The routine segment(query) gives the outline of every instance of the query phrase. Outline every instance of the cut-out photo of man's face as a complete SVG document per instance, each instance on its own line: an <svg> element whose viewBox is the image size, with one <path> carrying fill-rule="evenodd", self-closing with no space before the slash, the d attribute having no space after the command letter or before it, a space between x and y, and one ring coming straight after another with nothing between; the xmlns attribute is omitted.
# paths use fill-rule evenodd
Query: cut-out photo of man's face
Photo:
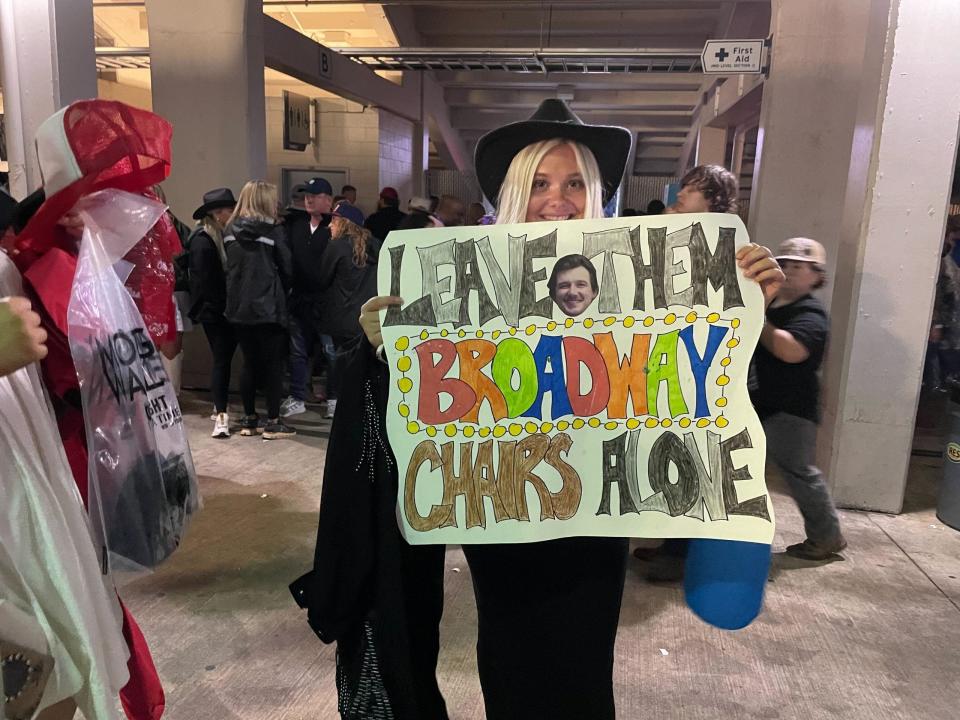
<svg viewBox="0 0 960 720"><path fill-rule="evenodd" d="M590 260L583 255L573 254L558 259L552 271L548 284L550 296L564 314L570 317L577 317L586 311L598 294L598 282L595 268Z"/></svg>

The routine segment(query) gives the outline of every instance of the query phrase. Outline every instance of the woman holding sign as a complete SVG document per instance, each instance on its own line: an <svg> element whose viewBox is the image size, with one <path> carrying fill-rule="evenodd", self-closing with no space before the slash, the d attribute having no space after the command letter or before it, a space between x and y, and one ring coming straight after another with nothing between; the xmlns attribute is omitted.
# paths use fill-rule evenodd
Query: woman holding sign
<svg viewBox="0 0 960 720"><path fill-rule="evenodd" d="M579 537L525 544L464 545L473 580L478 611L478 664L488 720L615 718L612 681L614 648L624 583L628 541L622 538ZM616 127L585 125L561 100L545 100L529 120L508 125L486 135L477 143L476 168L483 192L498 205L497 224L603 218L603 209L621 182L632 139L629 131ZM762 284L766 297L774 295L784 275L767 249L751 244L738 252L738 261L746 276ZM567 270L580 269L583 278L571 274L570 286L555 298L567 316L582 313L597 294L588 266L572 255ZM360 322L373 349L382 346L379 310L403 302L400 297L385 296L372 299L363 307ZM560 289L560 271L554 284ZM574 294L574 281L582 285Z"/></svg>

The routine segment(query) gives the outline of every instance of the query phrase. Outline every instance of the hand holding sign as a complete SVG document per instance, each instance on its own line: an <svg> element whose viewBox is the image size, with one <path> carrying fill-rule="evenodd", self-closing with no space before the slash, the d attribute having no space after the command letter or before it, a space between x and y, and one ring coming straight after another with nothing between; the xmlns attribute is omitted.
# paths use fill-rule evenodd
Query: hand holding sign
<svg viewBox="0 0 960 720"><path fill-rule="evenodd" d="M399 305L403 302L402 298L393 296L375 296L361 306L361 314L359 318L359 323L369 343L375 348L383 344L381 330L380 311L392 305Z"/></svg>
<svg viewBox="0 0 960 720"><path fill-rule="evenodd" d="M751 243L740 248L737 253L737 261L745 276L759 283L764 294L765 306L769 305L776 296L785 279L784 273L768 248Z"/></svg>

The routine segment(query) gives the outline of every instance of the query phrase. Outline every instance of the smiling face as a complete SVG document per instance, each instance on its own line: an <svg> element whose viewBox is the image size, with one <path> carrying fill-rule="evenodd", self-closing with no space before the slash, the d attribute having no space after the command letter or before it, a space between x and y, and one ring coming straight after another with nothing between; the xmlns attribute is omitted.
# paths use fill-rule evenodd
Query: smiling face
<svg viewBox="0 0 960 720"><path fill-rule="evenodd" d="M590 272L585 267L579 266L561 272L557 275L555 295L554 300L563 312L570 317L576 317L585 312L598 294L592 287Z"/></svg>
<svg viewBox="0 0 960 720"><path fill-rule="evenodd" d="M526 222L545 221L556 221L583 218L587 197L585 182L577 162L573 148L567 144L561 144L549 151L543 158L536 170L528 203L526 217Z"/></svg>

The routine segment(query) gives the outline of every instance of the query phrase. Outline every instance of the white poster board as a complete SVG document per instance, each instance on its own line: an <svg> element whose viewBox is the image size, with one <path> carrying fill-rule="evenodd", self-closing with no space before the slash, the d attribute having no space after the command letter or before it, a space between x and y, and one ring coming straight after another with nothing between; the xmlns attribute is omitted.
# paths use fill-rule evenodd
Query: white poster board
<svg viewBox="0 0 960 720"><path fill-rule="evenodd" d="M746 391L749 365L764 320L761 289L738 270L734 253L749 240L741 220L733 215L697 214L402 231L389 234L379 259L378 294L403 296L405 303L382 312L383 338L390 371L390 394L385 423L400 475L398 511L404 536L413 544L527 542L574 536L715 538L770 543L774 533L773 510L764 482L765 438Z"/></svg>

